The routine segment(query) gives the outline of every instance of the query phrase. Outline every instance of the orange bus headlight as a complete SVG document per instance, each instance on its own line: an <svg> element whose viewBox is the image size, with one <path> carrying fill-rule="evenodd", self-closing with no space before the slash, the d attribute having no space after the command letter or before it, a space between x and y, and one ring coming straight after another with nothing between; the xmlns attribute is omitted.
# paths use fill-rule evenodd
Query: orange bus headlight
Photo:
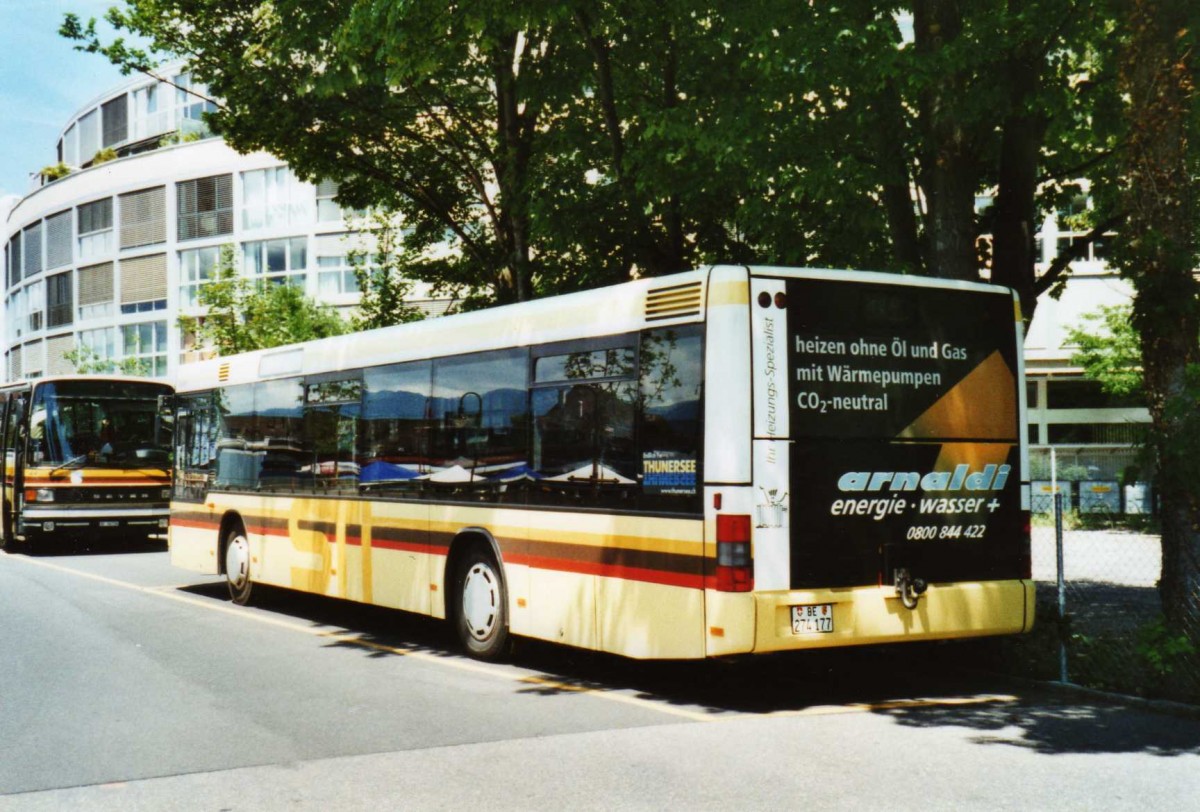
<svg viewBox="0 0 1200 812"><path fill-rule="evenodd" d="M55 497L53 489L42 488L40 489L31 489L25 489L24 496L26 502L53 502Z"/></svg>

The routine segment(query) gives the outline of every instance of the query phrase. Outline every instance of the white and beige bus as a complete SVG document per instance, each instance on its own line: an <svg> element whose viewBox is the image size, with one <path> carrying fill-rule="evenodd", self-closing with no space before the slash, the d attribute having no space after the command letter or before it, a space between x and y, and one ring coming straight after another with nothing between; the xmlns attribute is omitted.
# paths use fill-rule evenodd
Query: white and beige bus
<svg viewBox="0 0 1200 812"><path fill-rule="evenodd" d="M1021 633L1033 625L1020 308L1007 288L877 273L719 266L661 278L186 365L177 379L175 472L170 527L171 562L183 568L226 576L233 601L244 603L257 582L445 618L476 658L500 657L513 634L639 658L696 658L808 648Z"/></svg>

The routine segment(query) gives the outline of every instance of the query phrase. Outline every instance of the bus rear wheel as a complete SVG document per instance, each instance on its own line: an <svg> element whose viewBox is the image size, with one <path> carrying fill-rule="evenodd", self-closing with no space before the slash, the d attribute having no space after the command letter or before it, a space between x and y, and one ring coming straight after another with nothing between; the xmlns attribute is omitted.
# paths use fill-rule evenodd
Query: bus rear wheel
<svg viewBox="0 0 1200 812"><path fill-rule="evenodd" d="M499 567L489 552L476 548L468 552L457 568L455 625L459 639L469 655L480 660L498 660L508 651L509 634L507 612L507 598Z"/></svg>
<svg viewBox="0 0 1200 812"><path fill-rule="evenodd" d="M225 543L223 556L225 573L231 599L235 604L246 605L249 601L252 589L252 582L249 575L250 553L249 544L244 531L240 528L236 528L229 533Z"/></svg>

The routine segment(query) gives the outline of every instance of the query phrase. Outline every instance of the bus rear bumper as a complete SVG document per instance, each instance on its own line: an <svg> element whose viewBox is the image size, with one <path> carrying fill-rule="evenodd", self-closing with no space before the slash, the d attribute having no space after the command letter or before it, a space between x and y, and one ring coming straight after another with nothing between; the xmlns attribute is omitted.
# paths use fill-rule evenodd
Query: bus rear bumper
<svg viewBox="0 0 1200 812"><path fill-rule="evenodd" d="M752 651L762 652L964 638L1022 633L1031 630L1034 621L1035 591L1033 581L1003 580L930 585L913 610L906 608L894 588L872 587L762 593L755 594L755 637ZM792 607L817 607L813 613L819 615L827 603L832 611L832 631L817 631L824 623L809 624L814 629L794 628Z"/></svg>

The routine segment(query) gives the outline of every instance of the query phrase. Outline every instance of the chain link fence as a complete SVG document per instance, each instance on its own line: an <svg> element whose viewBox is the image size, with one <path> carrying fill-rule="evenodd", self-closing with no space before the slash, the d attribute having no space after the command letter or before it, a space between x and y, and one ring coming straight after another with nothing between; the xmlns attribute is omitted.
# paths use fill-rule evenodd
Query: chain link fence
<svg viewBox="0 0 1200 812"><path fill-rule="evenodd" d="M1151 526L1134 508L1132 517L1123 509L1108 516L1104 507L1089 512L1076 493L1069 504L1064 493L1064 501L1075 509L1065 511L1061 550L1057 538L1052 507L1034 524L1032 539L1032 567L1038 590L1037 623L1034 633L1005 643L1002 662L1006 669L1045 679L1061 680L1085 686L1131 694L1200 703L1200 628L1170 629L1164 621L1163 608L1157 586L1161 572L1161 540L1157 532L1134 528ZM1035 514L1043 507L1035 494Z"/></svg>

